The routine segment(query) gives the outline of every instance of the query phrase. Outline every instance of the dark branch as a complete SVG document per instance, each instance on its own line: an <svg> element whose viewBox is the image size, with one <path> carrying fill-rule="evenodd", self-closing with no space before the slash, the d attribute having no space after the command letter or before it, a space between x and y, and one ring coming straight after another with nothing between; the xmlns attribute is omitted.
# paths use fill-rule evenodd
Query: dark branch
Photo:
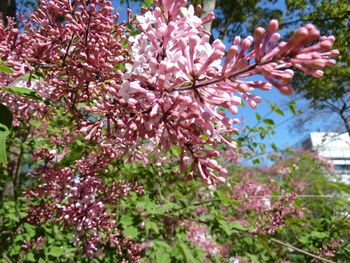
<svg viewBox="0 0 350 263"><path fill-rule="evenodd" d="M350 15L350 11L345 11L342 16L335 16L323 18L305 19L297 19L289 22L285 22L280 24L281 27L291 25L300 22L323 22L331 20L341 20L348 19Z"/></svg>

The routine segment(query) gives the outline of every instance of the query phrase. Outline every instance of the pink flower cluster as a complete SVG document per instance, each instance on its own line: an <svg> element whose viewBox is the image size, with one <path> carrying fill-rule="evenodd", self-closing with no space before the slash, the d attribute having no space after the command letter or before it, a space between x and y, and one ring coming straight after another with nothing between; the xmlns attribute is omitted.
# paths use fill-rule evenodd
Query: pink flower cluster
<svg viewBox="0 0 350 263"><path fill-rule="evenodd" d="M212 241L209 232L208 227L205 225L200 225L195 222L191 221L187 221L186 224L188 232L186 234L189 241L192 246L196 246L197 245L202 248L206 255L208 256L212 256L221 255L225 257L228 255L227 247L223 247L217 244L216 242Z"/></svg>
<svg viewBox="0 0 350 263"><path fill-rule="evenodd" d="M52 162L54 155L50 154L48 150L43 149L34 154L34 158L43 160L46 164L36 169L31 175L39 180L26 191L26 195L32 202L29 203L28 220L37 224L45 223L49 220L62 223L64 228L73 228L74 232L74 245L84 248L89 257L101 250L100 246L108 241L111 247L116 247L118 253L122 253L124 244L136 248L137 244L133 244L119 233L115 219L115 215L107 211L106 204L117 204L123 196L128 196L130 191L140 194L143 192L142 187L128 183L122 184L116 182L106 185L97 172L102 170L106 163L93 156L88 160L84 158L76 162L76 170L69 167L62 168L55 166ZM137 253L129 256L137 256Z"/></svg>
<svg viewBox="0 0 350 263"><path fill-rule="evenodd" d="M319 154L318 152L308 152L311 156L312 157L317 161L321 163L330 173L334 172L334 164L331 159L328 158L320 155Z"/></svg>
<svg viewBox="0 0 350 263"><path fill-rule="evenodd" d="M256 212L264 212L270 210L272 205L272 199L271 197L273 188L271 188L271 185L266 185L258 183L255 179L248 179L243 182L235 184L233 193L231 198L235 200L241 200L239 209L242 211L252 210Z"/></svg>
<svg viewBox="0 0 350 263"><path fill-rule="evenodd" d="M333 240L328 244L322 244L322 247L318 250L316 254L317 256L331 258L335 256L336 254L336 250L339 245L340 241L338 240ZM316 263L320 263L321 261L315 258L311 260L313 261L311 262Z"/></svg>
<svg viewBox="0 0 350 263"><path fill-rule="evenodd" d="M61 103L77 122L76 131L85 134L85 139L97 142L103 147L114 146L118 159L127 154L130 158L146 159L145 154L141 149L141 144L152 142L154 154L159 154L173 146L181 148L181 168L191 177L197 173L207 186L217 182L223 183L228 171L212 159L219 156L216 145L225 144L231 151L237 148L232 136L237 130L231 126L238 123L238 119L231 119L228 114L219 110L226 109L232 114L236 114L243 98L254 109L262 99L253 94L254 89L269 90L273 85L284 94L290 94L293 90L288 84L294 75L291 67L295 67L315 77L321 77L325 66L334 65L335 61L328 57L338 55L339 51L331 50L334 40L332 36L319 38L319 31L309 24L301 28L286 42L279 42L278 22L272 19L267 29L257 28L253 36L243 39L236 37L228 49L219 39L210 44L208 32L204 31L203 24L213 20L213 13L201 20L193 6L185 7L186 1L163 0L154 2L156 7L130 19L129 23L141 31L135 36L130 36L123 23L117 23L118 15L112 15L111 1L103 0L54 0L40 2L40 7L31 17L32 26L28 21L25 32L20 32L17 28L0 26L0 56L15 72L10 75L14 78L29 74L29 85L33 74L43 75L45 84L40 87L51 103ZM244 79L260 73L267 81L252 81Z"/></svg>
<svg viewBox="0 0 350 263"><path fill-rule="evenodd" d="M240 200L239 204L236 208L240 212L252 211L258 215L255 232L260 233L275 233L279 227L284 227L286 217L302 217L303 215L300 209L293 204L296 197L296 193L289 194L285 194L282 196L273 196L273 192L280 192L279 186L272 183L268 184L259 183L256 179L252 178L247 170L245 175L243 175L244 181L234 185L233 193L230 197L234 200ZM239 218L243 219L243 225L245 218L240 216ZM275 171L273 168L273 175ZM279 170L281 167L278 167Z"/></svg>
<svg viewBox="0 0 350 263"><path fill-rule="evenodd" d="M23 87L25 82L21 81L17 78L14 78L4 72L0 72L0 103L7 106L10 110L13 116L13 123L12 121L13 126L17 126L21 125L28 126L28 121L34 118L41 118L45 115L46 109L45 104L37 101L33 99L17 96L9 92L3 92L3 86L8 86Z"/></svg>
<svg viewBox="0 0 350 263"><path fill-rule="evenodd" d="M258 233L275 233L278 228L285 226L285 217L302 217L303 215L299 208L294 206L294 201L297 195L293 194L285 196L279 200L274 202L268 210L264 211L263 215L258 218L258 225L255 231Z"/></svg>
<svg viewBox="0 0 350 263"><path fill-rule="evenodd" d="M22 245L22 249L29 251L33 249L37 249L41 247L45 244L45 238L42 236L37 237L39 238L29 240L25 240Z"/></svg>

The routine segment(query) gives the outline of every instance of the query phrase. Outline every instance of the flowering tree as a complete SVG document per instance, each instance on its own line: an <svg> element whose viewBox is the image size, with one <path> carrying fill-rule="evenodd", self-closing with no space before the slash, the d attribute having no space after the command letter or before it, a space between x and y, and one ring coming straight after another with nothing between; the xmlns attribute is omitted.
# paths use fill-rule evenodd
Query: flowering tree
<svg viewBox="0 0 350 263"><path fill-rule="evenodd" d="M120 175L121 162L131 162L148 166L178 162L175 179L173 173L159 172L165 182L184 181L198 177L205 185L224 184L230 176L220 157L220 149L225 148L233 153L238 150L234 135L238 130L233 126L239 122L234 117L243 101L255 110L261 98L253 94L254 89L269 90L274 86L283 94L289 95L294 91L288 84L293 78L293 67L317 78L322 77L324 67L334 65L335 61L329 57L337 56L339 52L331 49L335 37L320 37L319 31L311 24L299 28L287 42L279 42L278 21L272 20L266 29L257 28L252 36L243 39L236 37L228 48L219 40L209 43L210 34L204 30L203 25L214 20L213 13L202 19L198 17L200 7L186 6L186 1L156 1L154 9L144 10L136 16L128 10L128 22L118 22L118 14L114 14L110 2L105 0L54 0L40 2L39 8L30 17L30 21L23 21L23 30L17 29L13 21L7 26L0 24L1 87L1 111L0 150L4 176L12 178L14 200L25 200L27 209L18 224L25 222L41 225L53 223L66 230L72 230L73 235L70 240L90 257L103 258L108 248L116 252L111 260L137 262L142 256L148 245L131 239L136 233L129 218L121 216L126 200L136 200L143 195L145 187L138 178ZM287 199L270 205L268 200L244 204L238 211L266 209L267 219L261 219L254 229L240 228L252 235L259 233L274 233L283 223L283 216L300 215L292 205L292 199ZM248 180L239 188L270 195L270 190L256 185ZM40 248L43 240L35 234L36 240L26 240L24 247L29 251ZM205 257L230 253L209 240L206 246L214 248ZM165 209L152 215L162 215L169 225L174 224ZM185 245L180 243L179 247L189 262L193 262ZM24 179L27 183L23 197L18 189ZM225 196L238 200L243 197L237 192ZM58 248L47 252L50 256L61 255ZM30 178L23 179L21 168L29 171ZM197 236L187 236L194 245L199 240ZM188 220L188 230L192 232L196 225ZM10 161L5 160L5 137ZM264 80L250 80L253 75L261 75ZM156 231L154 224L143 227ZM203 236L207 229L202 227L199 232ZM134 205L140 209L140 203L147 204L145 200ZM31 158L25 158L25 153L31 153ZM10 240L5 234L4 240Z"/></svg>

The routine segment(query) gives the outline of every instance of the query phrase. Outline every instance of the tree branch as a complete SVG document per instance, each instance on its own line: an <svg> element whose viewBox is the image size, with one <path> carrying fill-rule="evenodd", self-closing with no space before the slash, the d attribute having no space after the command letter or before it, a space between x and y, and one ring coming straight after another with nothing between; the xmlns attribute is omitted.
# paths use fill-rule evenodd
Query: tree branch
<svg viewBox="0 0 350 263"><path fill-rule="evenodd" d="M261 65L267 64L272 62L273 61L270 61L266 62L259 64L256 63L249 66L245 69L234 73L230 75L227 77L223 76L217 79L212 80L207 82L196 85L191 85L181 88L172 90L169 92L178 91L193 90L213 84L217 83L226 79L228 79L235 78L235 77L254 69L258 66Z"/></svg>
<svg viewBox="0 0 350 263"><path fill-rule="evenodd" d="M294 246L279 240L274 238L270 238L270 240L274 242L289 248L297 251L304 254L317 259L324 262L333 263L337 263L335 262L321 257L308 252L298 248Z"/></svg>
<svg viewBox="0 0 350 263"><path fill-rule="evenodd" d="M313 19L302 19L302 18L294 20L289 22L285 22L280 24L281 27L294 24L300 22L322 22L330 20L339 20L348 19L350 15L350 11L347 11L343 13L343 16L336 16L323 18Z"/></svg>

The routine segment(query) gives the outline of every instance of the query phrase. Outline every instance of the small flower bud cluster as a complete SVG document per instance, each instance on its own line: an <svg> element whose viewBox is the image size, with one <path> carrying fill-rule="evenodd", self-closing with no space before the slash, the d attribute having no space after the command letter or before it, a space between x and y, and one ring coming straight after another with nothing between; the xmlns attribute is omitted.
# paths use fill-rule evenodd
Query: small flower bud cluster
<svg viewBox="0 0 350 263"><path fill-rule="evenodd" d="M227 253L226 248L219 245L216 242L212 241L210 236L208 227L205 225L200 225L195 222L191 221L187 221L189 222L186 222L187 230L188 230L186 235L189 241L192 246L197 246L201 247L204 252L207 256L214 256L219 255L226 256Z"/></svg>
<svg viewBox="0 0 350 263"><path fill-rule="evenodd" d="M84 158L76 162L77 170L67 167L61 168L57 167L51 162L54 157L48 150L43 149L35 153L34 159L40 158L45 161L45 165L38 168L31 175L36 178L37 182L26 191L27 198L33 201L29 203L28 220L33 223L39 224L47 222L49 220L63 224L65 228L73 228L74 232L74 242L76 246L84 249L89 257L101 250L100 246L108 241L111 244L121 253L124 243L132 244L120 234L114 219L115 215L107 211L106 204L118 204L121 197L128 196L131 191L138 193L142 193L142 188L128 183L124 184L119 184L115 182L106 185L97 173L105 164L97 159L88 160Z"/></svg>
<svg viewBox="0 0 350 263"><path fill-rule="evenodd" d="M25 87L25 81L19 81L4 72L0 72L0 103L8 107L11 112L13 116L13 120L12 125L14 126L27 125L30 120L34 118L40 118L45 115L46 109L47 108L44 104L33 99L17 96L9 92L5 92L3 87L9 85L17 87Z"/></svg>
<svg viewBox="0 0 350 263"><path fill-rule="evenodd" d="M266 185L258 183L255 179L247 179L243 182L235 184L233 193L232 198L235 200L242 200L238 209L244 212L244 211L251 210L257 212L265 212L271 209L272 203L271 197L273 188L272 185Z"/></svg>
<svg viewBox="0 0 350 263"><path fill-rule="evenodd" d="M340 242L339 240L333 240L328 244L322 244L322 246L316 253L317 256L324 258L328 258L330 259L336 255L336 251L338 246L339 246ZM314 263L321 263L321 261L315 258L311 260Z"/></svg>
<svg viewBox="0 0 350 263"><path fill-rule="evenodd" d="M257 233L275 233L279 227L285 227L285 217L302 217L303 213L299 209L294 206L294 201L296 197L296 194L285 195L280 201L275 201L268 210L264 211L264 214L258 218L258 226L256 230Z"/></svg>
<svg viewBox="0 0 350 263"><path fill-rule="evenodd" d="M254 178L258 171L253 169L251 170L245 169L242 173L242 182L236 183L233 188L233 194L230 195L233 200L240 200L239 206L235 207L235 208L242 213L247 212L251 215L251 211L257 215L257 220L255 232L260 233L275 233L278 228L285 226L285 221L286 217L303 217L303 214L300 209L294 205L294 201L296 198L296 193L288 194L284 194L281 196L274 196L272 192L281 192L280 186L272 181L268 184L263 184L259 182ZM268 169L263 169L259 172L263 172L266 174L276 175L276 171L281 170L281 166L275 167L273 166ZM237 219L246 220L243 215L241 216Z"/></svg>

